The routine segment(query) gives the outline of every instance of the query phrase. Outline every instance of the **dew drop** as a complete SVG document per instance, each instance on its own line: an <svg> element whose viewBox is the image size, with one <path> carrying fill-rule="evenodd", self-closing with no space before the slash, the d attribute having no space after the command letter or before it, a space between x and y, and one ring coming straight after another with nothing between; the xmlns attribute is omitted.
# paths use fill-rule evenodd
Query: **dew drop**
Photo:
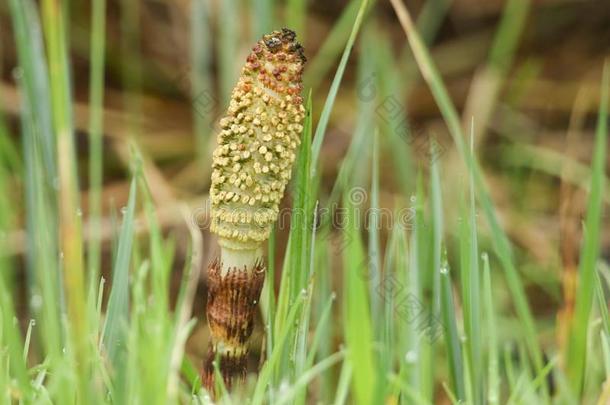
<svg viewBox="0 0 610 405"><path fill-rule="evenodd" d="M33 309L38 309L42 307L43 299L42 301L42 296L39 294L35 294L31 296L30 301L31 305Z"/></svg>
<svg viewBox="0 0 610 405"><path fill-rule="evenodd" d="M405 356L405 361L410 364L414 364L417 360L417 353L414 351L408 351Z"/></svg>
<svg viewBox="0 0 610 405"><path fill-rule="evenodd" d="M23 76L23 70L22 68L18 66L13 69L11 73L13 78L17 81L21 79Z"/></svg>

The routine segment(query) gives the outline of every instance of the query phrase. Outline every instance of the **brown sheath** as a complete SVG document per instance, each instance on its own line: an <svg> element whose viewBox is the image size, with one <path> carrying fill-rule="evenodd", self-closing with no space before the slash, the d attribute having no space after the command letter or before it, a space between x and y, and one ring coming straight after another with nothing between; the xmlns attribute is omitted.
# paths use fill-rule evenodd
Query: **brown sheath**
<svg viewBox="0 0 610 405"><path fill-rule="evenodd" d="M205 387L211 394L215 394L215 381L214 360L219 361L218 368L226 387L230 389L236 381L245 380L247 370L248 342L254 326L254 317L264 281L265 269L263 262L259 261L253 269L244 269L230 268L223 277L221 273L222 266L218 259L211 263L208 269L208 298L206 311L208 323L211 333L211 340L202 373L202 380Z"/></svg>

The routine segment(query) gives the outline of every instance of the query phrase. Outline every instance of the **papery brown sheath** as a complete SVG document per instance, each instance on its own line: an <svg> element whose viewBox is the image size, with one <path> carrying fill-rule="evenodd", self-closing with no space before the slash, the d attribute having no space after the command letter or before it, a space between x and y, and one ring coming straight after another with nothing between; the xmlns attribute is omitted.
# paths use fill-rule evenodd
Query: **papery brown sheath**
<svg viewBox="0 0 610 405"><path fill-rule="evenodd" d="M208 289L207 317L211 333L211 341L202 374L203 384L211 393L215 393L215 360L226 387L230 388L247 376L248 341L252 332L257 305L264 282L265 269L262 246L268 238L279 211L279 204L289 180L303 128L302 124L305 114L301 95L303 67L306 59L293 31L285 28L263 36L253 47L232 94L227 113L220 121L221 130L217 137L218 145L214 152L210 194L211 208L211 231L217 235L221 249L221 257L211 263L208 269Z"/></svg>

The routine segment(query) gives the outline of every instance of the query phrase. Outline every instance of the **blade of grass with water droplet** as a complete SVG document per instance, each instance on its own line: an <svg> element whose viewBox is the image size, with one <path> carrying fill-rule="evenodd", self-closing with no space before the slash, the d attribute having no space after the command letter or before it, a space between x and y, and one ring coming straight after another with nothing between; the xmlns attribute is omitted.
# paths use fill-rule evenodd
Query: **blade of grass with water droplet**
<svg viewBox="0 0 610 405"><path fill-rule="evenodd" d="M456 310L452 290L451 279L446 258L440 269L441 305L441 312L443 321L445 341L448 353L448 362L451 379L451 386L458 400L461 401L466 401L463 370L464 368L462 358L461 342L458 334L456 318Z"/></svg>

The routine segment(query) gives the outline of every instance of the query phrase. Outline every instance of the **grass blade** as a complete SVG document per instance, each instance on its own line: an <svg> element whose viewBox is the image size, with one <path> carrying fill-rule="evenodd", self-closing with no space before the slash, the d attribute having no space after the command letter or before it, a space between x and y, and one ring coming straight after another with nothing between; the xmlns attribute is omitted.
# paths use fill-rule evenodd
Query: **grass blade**
<svg viewBox="0 0 610 405"><path fill-rule="evenodd" d="M579 268L579 277L574 316L568 347L567 372L573 390L577 395L582 392L585 374L585 367L587 356L587 340L589 320L593 301L596 270L596 265L600 252L600 237L603 203L602 198L605 186L604 175L606 156L608 124L608 92L610 68L607 63L604 68L600 105L593 158L591 185L584 234L584 239Z"/></svg>
<svg viewBox="0 0 610 405"><path fill-rule="evenodd" d="M463 371L462 355L460 339L458 333L455 315L455 307L448 265L445 261L440 269L441 301L442 315L443 323L445 330L445 338L448 354L449 369L451 378L453 391L460 402L466 401Z"/></svg>
<svg viewBox="0 0 610 405"><path fill-rule="evenodd" d="M488 337L488 389L487 400L490 405L498 405L500 400L500 380L498 364L499 354L497 343L496 322L494 311L493 298L489 259L487 254L483 252L483 263L484 267L483 278L483 291L485 291L484 297L485 321Z"/></svg>
<svg viewBox="0 0 610 405"><path fill-rule="evenodd" d="M69 326L73 355L77 360L77 380L81 398L88 398L90 381L85 368L89 361L89 347L87 339L87 330L88 324L85 298L83 241L79 189L77 177L76 157L72 124L72 103L66 32L64 26L64 14L59 2L52 0L43 0L42 8L49 67L53 129L57 137L56 142L58 164L59 194L59 237L63 261L63 279Z"/></svg>
<svg viewBox="0 0 610 405"><path fill-rule="evenodd" d="M317 170L319 156L322 144L331 113L339 88L341 82L355 41L363 21L365 12L367 8L368 0L362 0L354 23L332 83L323 108L321 114L313 139L311 165L311 178L315 178Z"/></svg>
<svg viewBox="0 0 610 405"><path fill-rule="evenodd" d="M91 50L90 58L91 62L90 77L90 98L89 135L90 139L89 160L89 210L90 236L88 248L88 259L89 291L94 294L98 283L101 255L101 216L102 206L101 189L103 178L103 147L102 143L103 125L104 72L105 58L105 30L106 0L93 0L92 7Z"/></svg>
<svg viewBox="0 0 610 405"><path fill-rule="evenodd" d="M126 349L126 334L129 310L129 272L134 234L134 222L137 187L137 180L134 176L131 183L128 203L120 234L117 255L113 268L113 277L105 324L103 330L103 344L106 349L116 376L115 385L120 386L123 382L119 380L125 373L125 365L123 361ZM123 394L117 389L117 400L121 399Z"/></svg>
<svg viewBox="0 0 610 405"><path fill-rule="evenodd" d="M358 404L371 404L376 383L375 364L372 349L373 336L370 315L370 309L366 283L362 276L363 271L368 271L362 246L356 223L356 210L351 200L347 197L343 199L346 207L346 227L344 232L346 247L343 251L344 277L344 311L343 315L345 340L348 351L347 361L351 362L354 371L352 387L355 399Z"/></svg>

